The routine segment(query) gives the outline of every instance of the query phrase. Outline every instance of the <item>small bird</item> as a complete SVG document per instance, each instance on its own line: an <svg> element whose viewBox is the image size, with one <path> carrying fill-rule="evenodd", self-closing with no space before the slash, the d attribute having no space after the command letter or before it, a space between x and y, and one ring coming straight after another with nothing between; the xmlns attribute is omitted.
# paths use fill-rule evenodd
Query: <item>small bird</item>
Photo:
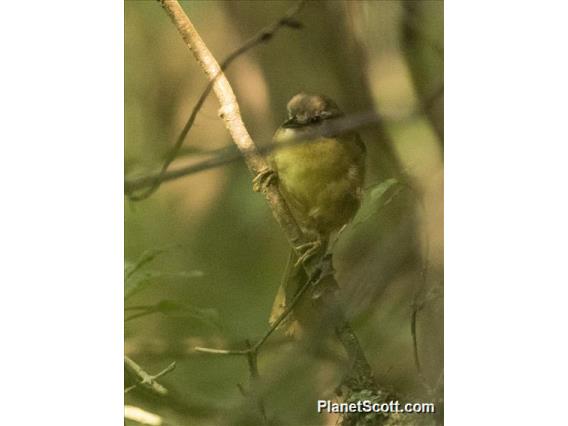
<svg viewBox="0 0 568 426"><path fill-rule="evenodd" d="M276 175L279 188L300 228L312 242L306 247L302 247L304 254L300 257L292 250L285 275L274 302L270 319L271 325L277 320L295 295L307 281L307 276L301 264L307 257L322 256L326 253L331 234L343 228L355 215L360 205L365 172L365 147L357 133L352 131L339 131L333 129L332 120L344 116L335 102L326 96L303 93L298 93L287 104L288 118L275 133L272 141L276 144L295 142L274 150L269 160ZM293 335L304 327L302 323L311 320L309 302L303 301L299 302L283 324L287 334Z"/></svg>

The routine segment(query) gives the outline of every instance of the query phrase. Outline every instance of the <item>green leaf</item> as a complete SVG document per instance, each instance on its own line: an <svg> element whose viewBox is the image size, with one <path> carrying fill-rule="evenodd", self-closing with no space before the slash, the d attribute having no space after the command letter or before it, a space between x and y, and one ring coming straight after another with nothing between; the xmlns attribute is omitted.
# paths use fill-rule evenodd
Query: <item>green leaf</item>
<svg viewBox="0 0 568 426"><path fill-rule="evenodd" d="M125 279L124 295L125 299L127 299L137 293L151 285L157 283L164 275L163 273L156 271L147 271L143 272L139 272Z"/></svg>
<svg viewBox="0 0 568 426"><path fill-rule="evenodd" d="M355 219L353 226L355 227L377 215L380 210L392 202L395 197L402 191L403 186L396 178L390 178L380 183L372 186L366 189L367 194L364 196L363 203L359 213Z"/></svg>
<svg viewBox="0 0 568 426"><path fill-rule="evenodd" d="M220 328L220 320L218 312L214 309L210 308L198 308L194 306L169 300L163 300L155 305L156 311L168 316L192 318L208 324L213 325L217 328Z"/></svg>
<svg viewBox="0 0 568 426"><path fill-rule="evenodd" d="M131 276L143 266L149 263L161 254L165 252L166 250L162 248L158 249L151 249L144 252L142 254L136 262L125 261L125 278L127 279Z"/></svg>
<svg viewBox="0 0 568 426"><path fill-rule="evenodd" d="M383 200L388 190L399 184L398 180L394 178L390 178L380 183L375 185L368 188L370 200L370 202L374 203L378 203Z"/></svg>

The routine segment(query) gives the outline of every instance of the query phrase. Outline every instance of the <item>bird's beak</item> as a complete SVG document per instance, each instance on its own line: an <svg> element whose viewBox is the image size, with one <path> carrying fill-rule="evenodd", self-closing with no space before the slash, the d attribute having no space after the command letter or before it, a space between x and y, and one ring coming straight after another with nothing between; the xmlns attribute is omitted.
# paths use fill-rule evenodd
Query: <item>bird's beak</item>
<svg viewBox="0 0 568 426"><path fill-rule="evenodd" d="M283 129L284 128L294 128L301 127L301 125L295 118L291 118L287 120L282 124Z"/></svg>

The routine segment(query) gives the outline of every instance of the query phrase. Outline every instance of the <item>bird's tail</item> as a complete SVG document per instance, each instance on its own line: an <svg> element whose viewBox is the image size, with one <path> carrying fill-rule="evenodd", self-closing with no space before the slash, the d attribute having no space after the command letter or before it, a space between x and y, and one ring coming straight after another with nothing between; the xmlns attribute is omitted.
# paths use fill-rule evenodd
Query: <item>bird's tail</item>
<svg viewBox="0 0 568 426"><path fill-rule="evenodd" d="M273 326L282 315L296 294L307 281L308 278L302 265L296 265L298 257L294 250L291 250L289 256L286 268L280 285L273 303L271 314L269 320L270 325ZM295 315L296 308L294 311L289 313L285 319L280 323L279 327L284 330L285 334L290 336L297 335L301 327ZM301 303L301 299L296 307Z"/></svg>
<svg viewBox="0 0 568 426"><path fill-rule="evenodd" d="M276 295L269 320L270 325L273 326L280 318L298 293L305 286L309 279L309 277L301 263L297 264L299 258L295 251L291 250L288 261L282 281ZM315 309L314 302L308 289L295 304L293 309L279 325L286 335L297 337L305 332L316 328L320 320L320 316L317 309ZM319 251L313 256L320 258L325 254L328 242L326 238L323 242Z"/></svg>

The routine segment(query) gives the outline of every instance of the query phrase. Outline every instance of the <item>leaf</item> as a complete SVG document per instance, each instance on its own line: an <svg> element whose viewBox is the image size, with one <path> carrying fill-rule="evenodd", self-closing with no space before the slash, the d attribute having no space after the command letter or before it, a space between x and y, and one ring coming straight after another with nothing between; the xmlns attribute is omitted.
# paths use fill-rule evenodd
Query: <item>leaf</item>
<svg viewBox="0 0 568 426"><path fill-rule="evenodd" d="M393 178L390 178L380 183L370 187L370 194L369 194L371 202L376 202L380 201L382 197L386 194L387 191L399 183L397 179Z"/></svg>
<svg viewBox="0 0 568 426"><path fill-rule="evenodd" d="M142 254L136 262L131 262L125 261L125 278L128 278L141 268L143 266L148 263L152 261L158 256L166 251L165 249L162 248L158 249L151 249L144 252Z"/></svg>
<svg viewBox="0 0 568 426"><path fill-rule="evenodd" d="M380 210L392 202L395 197L402 191L403 187L397 179L393 178L389 178L381 183L374 185L367 189L368 193L364 198L364 202L356 219L354 222L353 227L355 227L377 215Z"/></svg>
<svg viewBox="0 0 568 426"><path fill-rule="evenodd" d="M170 300L163 300L155 305L156 311L168 316L179 317L187 317L195 319L208 324L213 325L217 328L220 328L220 320L218 312L214 309L210 308L198 308L194 306L177 302Z"/></svg>
<svg viewBox="0 0 568 426"><path fill-rule="evenodd" d="M166 274L156 271L148 271L144 272L139 272L125 279L125 283L124 290L124 294L125 300L137 293L146 288L150 285L157 282L159 278L161 278Z"/></svg>

